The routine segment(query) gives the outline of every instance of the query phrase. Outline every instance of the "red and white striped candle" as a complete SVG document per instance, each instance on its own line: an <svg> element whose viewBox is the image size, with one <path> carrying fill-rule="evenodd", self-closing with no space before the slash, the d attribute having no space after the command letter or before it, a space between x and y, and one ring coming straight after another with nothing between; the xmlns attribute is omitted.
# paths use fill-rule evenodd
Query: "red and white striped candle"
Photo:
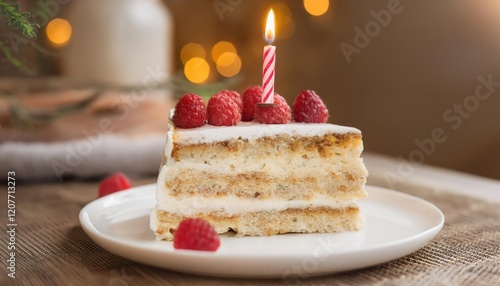
<svg viewBox="0 0 500 286"><path fill-rule="evenodd" d="M275 46L271 45L274 40L275 36L275 28L274 13L272 8L269 13L267 18L265 34L265 38L268 44L264 47L263 58L263 70L262 97L261 102L267 104L274 104L274 90L275 72L276 50Z"/></svg>

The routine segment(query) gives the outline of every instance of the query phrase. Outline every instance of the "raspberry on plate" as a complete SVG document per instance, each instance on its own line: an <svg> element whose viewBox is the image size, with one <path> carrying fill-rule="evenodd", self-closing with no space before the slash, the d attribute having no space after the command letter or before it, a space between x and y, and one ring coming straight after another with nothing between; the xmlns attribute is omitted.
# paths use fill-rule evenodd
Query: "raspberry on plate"
<svg viewBox="0 0 500 286"><path fill-rule="evenodd" d="M290 108L285 99L276 93L275 92L274 101L274 105L269 106L261 105L263 106L257 105L255 114L255 118L261 123L268 124L285 124L290 122L291 117Z"/></svg>
<svg viewBox="0 0 500 286"><path fill-rule="evenodd" d="M311 90L305 90L300 93L296 98L293 104L293 118L296 122L315 123L326 123L328 119L329 115L326 106L319 96L315 92Z"/></svg>
<svg viewBox="0 0 500 286"><path fill-rule="evenodd" d="M242 93L243 108L242 115L242 121L252 121L255 117L255 111L257 103L261 102L262 92L262 90L261 86L252 86L248 88Z"/></svg>
<svg viewBox="0 0 500 286"><path fill-rule="evenodd" d="M99 186L98 193L98 197L102 197L110 194L116 192L124 190L131 188L131 184L129 180L123 173L119 172L111 175L102 181Z"/></svg>
<svg viewBox="0 0 500 286"><path fill-rule="evenodd" d="M238 124L241 120L241 109L238 102L235 98L233 93L229 93L224 90L215 95L209 99L207 107L207 112L208 124L219 126L230 126Z"/></svg>
<svg viewBox="0 0 500 286"><path fill-rule="evenodd" d="M176 127L183 128L192 128L199 127L205 124L207 115L205 104L204 100L199 96L195 94L185 94L178 102L176 105L173 117L172 119Z"/></svg>
<svg viewBox="0 0 500 286"><path fill-rule="evenodd" d="M203 250L204 251L215 251L219 248L220 244L220 239L215 229L211 226L209 222L200 218L189 218L183 220L179 225L177 229L174 234L174 248L177 249Z"/></svg>

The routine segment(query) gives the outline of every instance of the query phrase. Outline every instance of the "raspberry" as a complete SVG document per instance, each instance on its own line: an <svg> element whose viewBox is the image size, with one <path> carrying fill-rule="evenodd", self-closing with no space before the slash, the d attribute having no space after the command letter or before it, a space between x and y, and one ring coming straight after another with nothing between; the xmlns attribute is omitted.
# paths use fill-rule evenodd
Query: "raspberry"
<svg viewBox="0 0 500 286"><path fill-rule="evenodd" d="M221 91L208 100L207 113L208 123L212 125L219 126L229 126L238 124L241 120L241 110L239 106L237 101L234 100L234 96L226 91Z"/></svg>
<svg viewBox="0 0 500 286"><path fill-rule="evenodd" d="M183 220L179 225L177 229L174 234L174 248L177 249L203 250L204 251L215 251L219 248L220 244L220 239L215 229L211 226L209 222L200 218L189 218Z"/></svg>
<svg viewBox="0 0 500 286"><path fill-rule="evenodd" d="M98 196L101 197L108 195L112 193L131 188L131 184L128 178L122 173L118 172L111 175L102 181L99 186L98 192Z"/></svg>
<svg viewBox="0 0 500 286"><path fill-rule="evenodd" d="M324 103L318 95L314 91L310 90L305 90L300 93L296 98L293 104L293 117L296 122L315 123L323 123L327 122L329 116L328 111Z"/></svg>
<svg viewBox="0 0 500 286"><path fill-rule="evenodd" d="M260 102L261 102L262 93L262 89L261 86L252 86L248 88L242 93L243 108L242 115L242 121L251 121L255 118L255 114L256 104Z"/></svg>
<svg viewBox="0 0 500 286"><path fill-rule="evenodd" d="M172 119L176 127L183 128L193 128L201 126L205 124L206 120L206 110L204 100L199 96L195 94L185 94L178 102L176 105L174 114Z"/></svg>
<svg viewBox="0 0 500 286"><path fill-rule="evenodd" d="M243 102L241 96L236 91L226 90L222 90L217 94L225 94L231 98L237 105L241 114L242 110L243 112Z"/></svg>
<svg viewBox="0 0 500 286"><path fill-rule="evenodd" d="M257 105L255 114L255 118L261 123L268 124L284 124L290 122L291 117L290 108L285 99L276 93L275 92L274 99L274 106L261 106Z"/></svg>

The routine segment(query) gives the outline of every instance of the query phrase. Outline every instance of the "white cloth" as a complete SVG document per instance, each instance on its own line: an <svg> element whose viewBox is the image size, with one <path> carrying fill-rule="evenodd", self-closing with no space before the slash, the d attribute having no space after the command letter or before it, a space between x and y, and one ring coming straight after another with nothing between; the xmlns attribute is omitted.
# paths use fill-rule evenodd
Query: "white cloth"
<svg viewBox="0 0 500 286"><path fill-rule="evenodd" d="M67 177L83 178L100 177L119 171L129 175L150 175L158 172L165 140L165 134L158 133L140 137L127 137L114 134L103 134L93 137L89 137L79 140L49 143L7 142L0 144L0 174L5 174L9 171L15 171L17 179L36 180L62 180Z"/></svg>

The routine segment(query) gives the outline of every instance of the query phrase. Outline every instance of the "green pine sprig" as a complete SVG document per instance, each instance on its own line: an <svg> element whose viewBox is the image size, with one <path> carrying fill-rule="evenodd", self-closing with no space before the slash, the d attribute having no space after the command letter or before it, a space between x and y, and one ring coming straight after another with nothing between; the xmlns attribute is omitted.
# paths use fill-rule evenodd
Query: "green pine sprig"
<svg viewBox="0 0 500 286"><path fill-rule="evenodd" d="M32 70L26 66L24 64L20 59L13 55L5 44L1 41L0 42L0 52L3 53L7 61L9 62L15 67L22 72L23 72L28 75L32 76L36 74L35 71Z"/></svg>
<svg viewBox="0 0 500 286"><path fill-rule="evenodd" d="M27 12L20 12L20 4L18 3L11 4L4 1L5 0L0 0L0 16L4 18L7 25L19 30L27 37L33 39L37 38L36 31L39 27L39 25L35 23L31 23L29 19L31 18L31 13ZM20 60L12 54L5 44L0 40L0 51L5 57L8 62L22 72L29 75L34 75L35 73L30 69Z"/></svg>
<svg viewBox="0 0 500 286"><path fill-rule="evenodd" d="M35 23L30 23L29 18L31 17L31 13L27 12L21 12L19 3L10 4L2 0L0 0L0 15L6 18L6 23L10 26L21 31L25 35L31 38L36 38L36 34L35 30L40 26Z"/></svg>

